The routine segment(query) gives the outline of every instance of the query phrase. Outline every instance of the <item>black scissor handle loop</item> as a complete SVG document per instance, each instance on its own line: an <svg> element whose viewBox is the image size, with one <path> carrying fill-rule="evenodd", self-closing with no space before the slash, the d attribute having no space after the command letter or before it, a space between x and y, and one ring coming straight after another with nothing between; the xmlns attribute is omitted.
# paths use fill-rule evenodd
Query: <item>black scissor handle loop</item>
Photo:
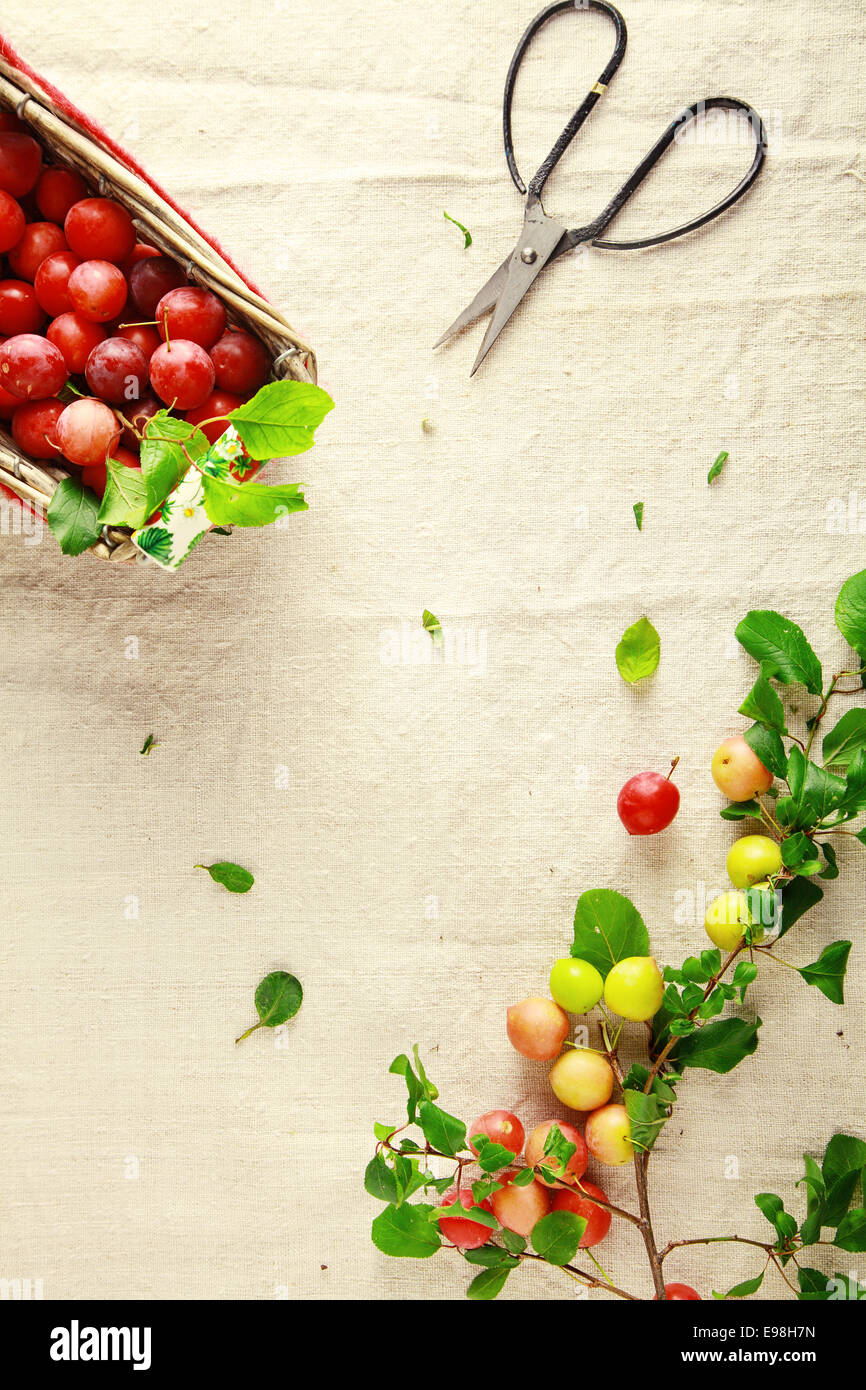
<svg viewBox="0 0 866 1390"><path fill-rule="evenodd" d="M577 242L590 241L593 246L607 250L638 249L664 243L698 229L724 212L740 199L757 179L763 165L767 151L767 133L762 119L750 105L738 99L713 96L684 109L664 132L599 218L589 227L573 235ZM628 242L612 242L599 239L598 235L608 226L684 128L698 116L711 109L737 110L746 114L756 138L755 155L750 169L730 194L709 211L681 226L656 236Z"/></svg>
<svg viewBox="0 0 866 1390"><path fill-rule="evenodd" d="M505 81L503 112L503 129L506 160L511 178L520 193L535 199L539 198L545 182L599 99L621 63L626 50L627 32L623 17L617 9L603 0L557 0L539 13L530 24L520 40L511 61ZM511 111L517 74L532 40L544 24L555 15L570 10L595 10L608 16L616 28L616 45L612 56L595 85L576 111L531 181L528 190L517 168L513 150Z"/></svg>

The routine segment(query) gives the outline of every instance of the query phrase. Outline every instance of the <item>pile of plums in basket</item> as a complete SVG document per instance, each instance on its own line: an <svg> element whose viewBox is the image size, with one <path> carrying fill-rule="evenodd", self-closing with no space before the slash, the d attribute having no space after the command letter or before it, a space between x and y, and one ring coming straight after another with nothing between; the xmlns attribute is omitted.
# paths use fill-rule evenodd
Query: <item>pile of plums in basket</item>
<svg viewBox="0 0 866 1390"><path fill-rule="evenodd" d="M19 451L35 460L64 460L81 468L83 481L101 495L105 487L107 458L138 468L141 433L148 419L165 407L201 427L213 442L225 428L224 417L258 390L268 378L271 365L264 345L249 333L229 327L225 307L216 294L190 283L183 267L138 239L129 211L113 199L90 196L82 176L71 169L46 165L42 148L16 116L0 112L0 420L8 424Z"/></svg>

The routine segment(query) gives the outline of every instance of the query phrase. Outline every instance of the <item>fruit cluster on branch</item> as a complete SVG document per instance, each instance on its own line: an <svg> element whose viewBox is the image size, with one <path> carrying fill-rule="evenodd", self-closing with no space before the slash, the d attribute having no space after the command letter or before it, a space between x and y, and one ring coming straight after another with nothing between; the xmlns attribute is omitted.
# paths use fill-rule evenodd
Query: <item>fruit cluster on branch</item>
<svg viewBox="0 0 866 1390"><path fill-rule="evenodd" d="M731 802L720 813L725 820L760 820L762 832L739 837L726 856L732 888L711 902L704 925L713 946L661 970L651 952L648 930L633 903L613 889L589 889L578 900L570 955L556 960L550 974L550 997L532 996L507 1009L506 1031L513 1048L532 1062L552 1063L548 1078L555 1098L573 1115L546 1119L526 1137L519 1117L507 1109L488 1111L469 1127L437 1105L438 1095L415 1050L391 1064L408 1086L407 1125L376 1125L377 1148L366 1172L366 1190L387 1204L373 1223L373 1243L391 1256L426 1258L447 1247L481 1270L468 1286L470 1299L493 1299L523 1261L545 1261L587 1287L628 1299L639 1297L603 1268L594 1252L616 1220L632 1223L640 1231L657 1300L699 1299L694 1288L665 1281L664 1264L675 1249L734 1242L763 1252L759 1272L717 1297L740 1298L756 1294L770 1268L798 1299L866 1298L866 1288L850 1275L827 1276L803 1262L803 1252L819 1245L850 1252L866 1252L866 1141L844 1133L832 1136L820 1161L806 1155L802 1184L805 1210L798 1220L775 1193L756 1193L755 1202L773 1230L767 1241L723 1234L657 1244L650 1208L648 1174L651 1152L680 1098L679 1088L689 1068L727 1074L757 1050L761 1020L745 1003L768 961L793 970L833 1002L841 1005L850 941L833 942L810 964L796 966L779 955L778 944L823 895L815 879L832 880L841 871L829 836L846 835L866 844L866 829L848 826L866 811L866 708L850 707L823 737L821 763L811 753L834 697L862 692L866 675L866 570L845 583L836 602L836 622L858 659L824 685L821 664L798 625L770 610L751 611L736 630L741 644L760 664L760 674L739 712L754 721L742 734L725 738L712 760L712 778ZM630 834L660 833L680 808L669 777L640 773L620 793L619 812ZM632 1164L637 1208L611 1201L603 1187L585 1176L590 1160L610 1169ZM777 686L801 685L817 701L801 735L790 732ZM641 1025L646 1060L624 1069L618 1052L627 1025ZM572 1016L583 1016L598 1008L598 1046L572 1040ZM453 1161L446 1177L434 1172L431 1162ZM409 1200L415 1193L440 1196L439 1204Z"/></svg>

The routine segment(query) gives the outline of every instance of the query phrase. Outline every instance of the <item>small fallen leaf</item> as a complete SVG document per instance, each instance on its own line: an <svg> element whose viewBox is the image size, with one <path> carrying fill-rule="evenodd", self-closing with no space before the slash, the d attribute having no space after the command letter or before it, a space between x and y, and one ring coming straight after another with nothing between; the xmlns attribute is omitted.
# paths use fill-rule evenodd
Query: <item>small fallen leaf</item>
<svg viewBox="0 0 866 1390"><path fill-rule="evenodd" d="M718 455L710 469L707 478L708 484L711 484L721 473L729 457L729 452L723 450Z"/></svg>
<svg viewBox="0 0 866 1390"><path fill-rule="evenodd" d="M437 618L430 611L425 609L422 615L422 626L430 635L434 646L441 645L443 640L441 624Z"/></svg>
<svg viewBox="0 0 866 1390"><path fill-rule="evenodd" d="M228 861L218 861L211 865L197 864L194 867L206 870L214 881L224 886L230 893L244 893L249 891L254 882L254 876L247 870L238 865Z"/></svg>
<svg viewBox="0 0 866 1390"><path fill-rule="evenodd" d="M472 243L472 238L471 234L466 227L446 212L442 214L447 220L455 225L464 235L464 249L468 249Z"/></svg>

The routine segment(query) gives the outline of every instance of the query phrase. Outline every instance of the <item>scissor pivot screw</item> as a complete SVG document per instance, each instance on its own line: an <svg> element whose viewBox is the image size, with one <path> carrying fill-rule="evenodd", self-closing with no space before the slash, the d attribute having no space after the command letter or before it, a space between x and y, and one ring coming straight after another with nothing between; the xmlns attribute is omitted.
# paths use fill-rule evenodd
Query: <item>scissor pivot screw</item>
<svg viewBox="0 0 866 1390"><path fill-rule="evenodd" d="M537 259L537 251L531 247L525 247L521 252L521 258L522 262L528 265L532 265Z"/></svg>

